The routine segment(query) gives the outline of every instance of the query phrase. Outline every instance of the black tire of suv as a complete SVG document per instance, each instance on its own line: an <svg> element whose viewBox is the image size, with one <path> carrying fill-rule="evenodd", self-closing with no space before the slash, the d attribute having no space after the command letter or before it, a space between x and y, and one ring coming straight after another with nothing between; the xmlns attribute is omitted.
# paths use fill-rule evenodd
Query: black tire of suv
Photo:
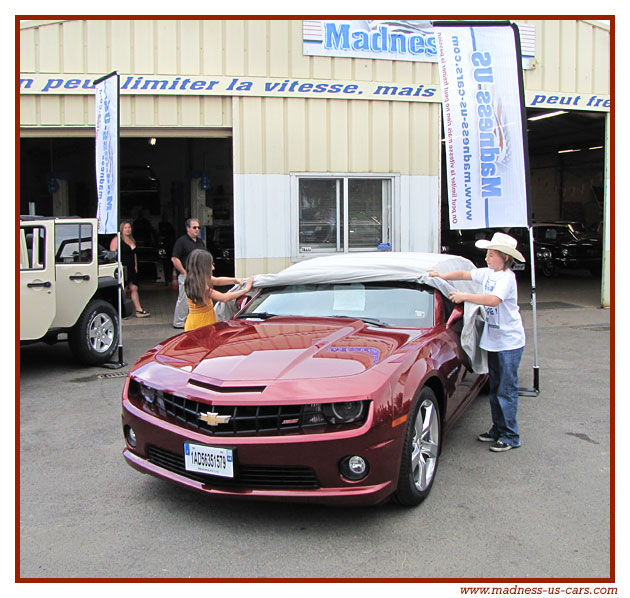
<svg viewBox="0 0 630 598"><path fill-rule="evenodd" d="M76 323L70 331L68 336L69 346L75 359L89 365L98 365L109 361L114 353L118 344L118 314L111 304L102 300L92 300L88 304ZM92 337L97 333L99 328L109 333L99 340ZM96 345L102 345L97 349Z"/></svg>

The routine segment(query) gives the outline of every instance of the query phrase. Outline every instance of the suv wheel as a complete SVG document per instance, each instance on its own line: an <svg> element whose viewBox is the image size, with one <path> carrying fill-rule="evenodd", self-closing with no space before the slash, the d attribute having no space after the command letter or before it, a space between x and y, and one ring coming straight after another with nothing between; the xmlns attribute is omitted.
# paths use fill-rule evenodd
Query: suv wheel
<svg viewBox="0 0 630 598"><path fill-rule="evenodd" d="M69 345L74 357L81 362L91 365L101 364L109 361L116 349L118 342L118 314L112 305L102 300L91 300L68 335Z"/></svg>

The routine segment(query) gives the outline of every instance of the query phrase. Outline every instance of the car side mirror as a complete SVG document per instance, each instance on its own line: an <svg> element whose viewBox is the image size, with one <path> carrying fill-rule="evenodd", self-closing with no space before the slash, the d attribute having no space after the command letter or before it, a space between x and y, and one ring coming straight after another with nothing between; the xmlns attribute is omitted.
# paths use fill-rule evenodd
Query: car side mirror
<svg viewBox="0 0 630 598"><path fill-rule="evenodd" d="M456 304L448 319L446 326L448 328L452 327L454 324L463 319L464 311L463 304Z"/></svg>

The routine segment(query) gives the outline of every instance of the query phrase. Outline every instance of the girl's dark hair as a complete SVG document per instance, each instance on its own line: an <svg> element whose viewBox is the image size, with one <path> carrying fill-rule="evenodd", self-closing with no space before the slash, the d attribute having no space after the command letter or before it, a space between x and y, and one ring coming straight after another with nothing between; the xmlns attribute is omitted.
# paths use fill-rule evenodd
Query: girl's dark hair
<svg viewBox="0 0 630 598"><path fill-rule="evenodd" d="M207 305L207 301L209 296L209 292L212 288L211 277L212 273L213 257L207 250L201 249L195 249L189 255L186 261L186 275L184 287L187 296L193 303L201 305Z"/></svg>

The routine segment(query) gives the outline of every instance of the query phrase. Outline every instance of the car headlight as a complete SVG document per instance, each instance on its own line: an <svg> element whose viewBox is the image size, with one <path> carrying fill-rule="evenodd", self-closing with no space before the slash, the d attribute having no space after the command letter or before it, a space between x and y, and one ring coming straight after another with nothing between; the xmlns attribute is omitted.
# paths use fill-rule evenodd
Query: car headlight
<svg viewBox="0 0 630 598"><path fill-rule="evenodd" d="M345 424L354 422L360 420L364 415L366 408L364 401L349 401L345 402L329 403L323 405L323 414L327 421L332 424Z"/></svg>
<svg viewBox="0 0 630 598"><path fill-rule="evenodd" d="M160 408L164 408L164 393L156 389L150 387L142 383L132 379L129 386L129 396L137 399L141 398L150 405L155 404Z"/></svg>

